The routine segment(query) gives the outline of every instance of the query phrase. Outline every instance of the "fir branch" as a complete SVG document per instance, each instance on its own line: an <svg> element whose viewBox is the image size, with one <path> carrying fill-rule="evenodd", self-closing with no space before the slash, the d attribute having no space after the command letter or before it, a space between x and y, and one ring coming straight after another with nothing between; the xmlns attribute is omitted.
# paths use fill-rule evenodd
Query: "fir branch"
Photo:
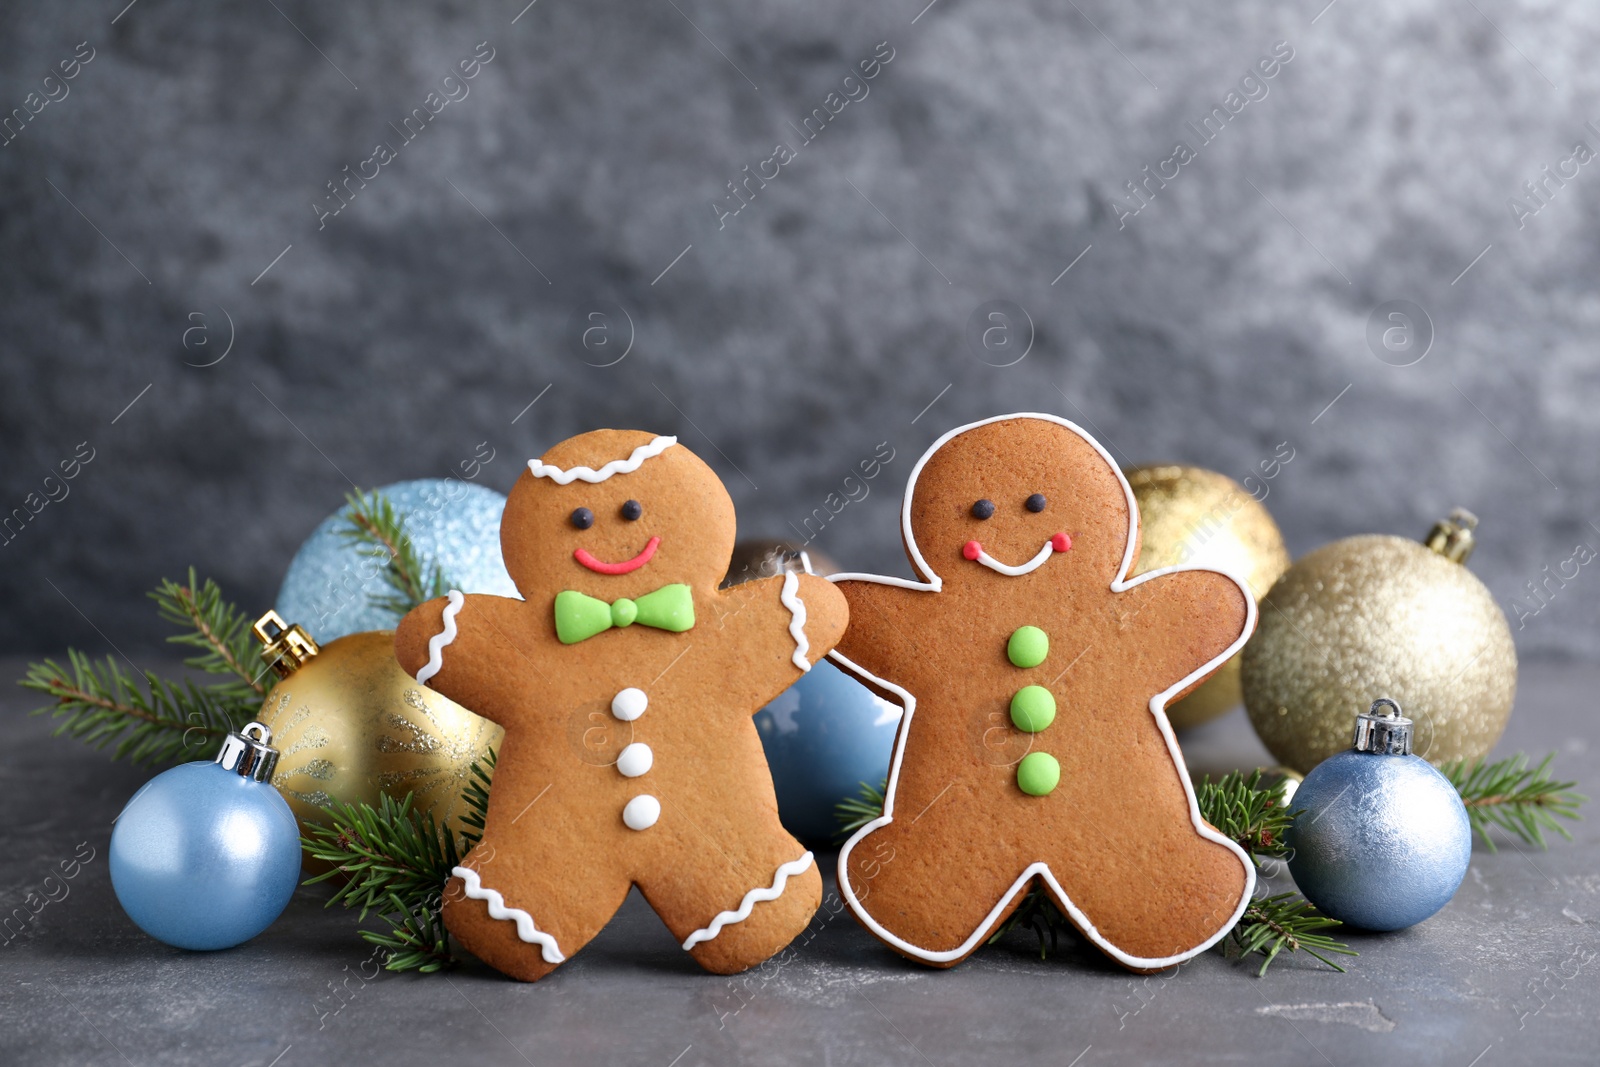
<svg viewBox="0 0 1600 1067"><path fill-rule="evenodd" d="M259 701L269 687L261 679L269 672L260 661L258 645L251 632L252 620L224 598L220 587L208 577L203 584L198 583L195 569L190 567L187 586L164 578L160 587L148 594L157 604L161 617L185 631L166 638L170 643L181 644L200 650L200 654L184 659L185 665L214 675L233 676L233 681L210 687L220 695L243 702Z"/></svg>
<svg viewBox="0 0 1600 1067"><path fill-rule="evenodd" d="M1340 921L1321 914L1308 902L1291 891L1273 896L1254 898L1229 935L1245 957L1258 952L1265 957L1256 975L1262 978L1280 952L1286 948L1291 952L1303 951L1343 974L1345 969L1325 956L1323 952L1353 956L1360 954L1320 931L1342 925Z"/></svg>
<svg viewBox="0 0 1600 1067"><path fill-rule="evenodd" d="M411 793L399 801L383 794L376 809L366 804L330 803L328 824L308 826L301 846L308 856L331 866L329 871L305 880L306 886L338 878L342 880L327 903L359 908L361 922L373 914L386 928L360 931L364 940L387 949L386 970L429 973L455 965L442 915L443 889L462 856L481 839L495 754L491 748L483 760L474 763L462 796L470 811L460 821L468 827L457 836L437 824L431 812L416 812Z"/></svg>
<svg viewBox="0 0 1600 1067"><path fill-rule="evenodd" d="M835 817L840 826L834 838L841 841L883 813L887 783L886 777L880 786L873 786L864 781L860 782L858 796L842 799L835 806Z"/></svg>
<svg viewBox="0 0 1600 1067"><path fill-rule="evenodd" d="M1526 843L1548 848L1543 831L1551 830L1570 840L1572 835L1556 818L1575 820L1580 818L1577 810L1588 797L1572 792L1576 782L1554 780L1548 769L1554 757L1553 752L1534 767L1529 768L1527 756L1519 754L1490 764L1483 757L1473 761L1459 760L1440 768L1462 796L1472 825L1491 853L1497 849L1488 831L1490 826L1498 826Z"/></svg>
<svg viewBox="0 0 1600 1067"><path fill-rule="evenodd" d="M366 558L384 561L382 576L392 592L388 596L374 599L374 604L400 618L420 604L443 595L451 586L438 564L422 560L405 528L404 520L387 496L378 491L357 491L346 495L348 511L340 535L347 543L361 546L361 552Z"/></svg>
<svg viewBox="0 0 1600 1067"><path fill-rule="evenodd" d="M109 655L101 664L80 651L68 649L66 667L53 660L30 664L20 686L47 695L52 702L32 711L63 720L53 734L69 736L101 749L115 741L113 757L143 764L157 764L205 755L217 740L249 723L254 716L254 705L237 702L222 688L199 687L188 681L174 682L146 670L141 678Z"/></svg>
<svg viewBox="0 0 1600 1067"><path fill-rule="evenodd" d="M1254 857L1281 857L1286 854L1285 837L1294 815L1282 801L1282 786L1263 788L1261 784L1262 771L1258 769L1247 776L1240 772L1230 772L1214 785L1207 776L1196 789L1197 800L1204 819Z"/></svg>

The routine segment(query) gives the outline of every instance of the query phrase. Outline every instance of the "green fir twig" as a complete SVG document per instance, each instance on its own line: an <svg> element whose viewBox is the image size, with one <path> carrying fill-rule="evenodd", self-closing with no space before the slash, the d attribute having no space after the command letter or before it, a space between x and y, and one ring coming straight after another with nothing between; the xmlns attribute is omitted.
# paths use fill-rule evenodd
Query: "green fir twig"
<svg viewBox="0 0 1600 1067"><path fill-rule="evenodd" d="M422 560L405 528L404 517L397 512L391 500L380 491L358 491L346 495L348 513L340 535L347 543L357 545L366 558L383 561L382 575L391 592L387 596L373 599L375 605L394 614L397 620L420 604L445 594L451 585L438 563Z"/></svg>
<svg viewBox="0 0 1600 1067"><path fill-rule="evenodd" d="M834 838L841 841L883 813L887 783L886 777L881 785L874 786L864 781L859 783L859 792L857 796L844 798L835 805L835 817L840 826Z"/></svg>
<svg viewBox="0 0 1600 1067"><path fill-rule="evenodd" d="M1497 850L1489 831L1490 826L1497 826L1528 844L1548 848L1543 831L1553 831L1570 840L1572 834L1556 819L1579 820L1578 809L1589 798L1573 791L1576 782L1554 780L1548 769L1555 755L1551 753L1536 766L1529 768L1527 756L1520 754L1488 764L1483 757L1472 761L1461 760L1443 766L1441 770L1462 795L1471 823L1491 853Z"/></svg>
<svg viewBox="0 0 1600 1067"><path fill-rule="evenodd" d="M1254 898L1230 933L1230 937L1239 948L1242 956L1258 953L1264 957L1256 976L1263 977L1280 952L1287 948L1290 952L1303 951L1343 974L1345 969L1327 957L1324 952L1357 957L1358 952L1319 931L1341 926L1340 921L1321 914L1308 902L1294 893L1286 892L1274 896Z"/></svg>
<svg viewBox="0 0 1600 1067"><path fill-rule="evenodd" d="M190 567L187 586L164 578L160 587L148 594L157 604L160 617L183 630L167 638L168 642L198 649L199 654L184 659L185 665L214 675L231 676L231 682L215 684L209 688L226 698L246 703L258 703L270 686L263 679L269 674L259 655L259 645L251 633L252 620L224 597L218 584L209 578L199 584L195 569Z"/></svg>
<svg viewBox="0 0 1600 1067"><path fill-rule="evenodd" d="M1196 789L1197 800L1203 817L1218 830L1254 857L1278 858L1286 854L1285 837L1295 814L1283 803L1281 783L1274 787L1262 787L1262 772L1259 768L1247 776L1240 772L1230 772L1214 784L1206 777Z"/></svg>
<svg viewBox="0 0 1600 1067"><path fill-rule="evenodd" d="M385 928L359 931L365 941L387 949L386 970L428 973L455 965L442 917L443 889L462 856L481 839L495 754L492 749L470 770L470 781L462 795L469 809L460 821L473 829L455 833L437 824L431 812L416 812L411 793L400 801L381 795L377 809L367 804L329 803L327 824L308 826L301 845L306 854L332 868L305 881L307 885L338 879L339 883L328 903L358 908L361 922L374 916Z"/></svg>

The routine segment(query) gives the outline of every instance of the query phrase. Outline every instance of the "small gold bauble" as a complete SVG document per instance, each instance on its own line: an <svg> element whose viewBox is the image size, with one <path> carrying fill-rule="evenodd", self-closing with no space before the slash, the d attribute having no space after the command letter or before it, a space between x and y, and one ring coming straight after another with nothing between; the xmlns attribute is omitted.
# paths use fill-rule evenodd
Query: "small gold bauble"
<svg viewBox="0 0 1600 1067"><path fill-rule="evenodd" d="M1430 546L1390 535L1357 536L1326 545L1295 563L1274 585L1264 603L1257 632L1242 653L1242 683L1246 707L1255 730L1275 759L1304 773L1351 744L1352 709L1366 708L1377 696L1388 696L1399 702L1414 721L1413 751L1435 763L1485 755L1501 735L1512 707L1517 671L1515 648L1507 621L1489 591L1462 563L1471 540L1468 528L1464 552L1459 539Z"/></svg>
<svg viewBox="0 0 1600 1067"><path fill-rule="evenodd" d="M1170 465L1131 468L1126 473L1139 507L1141 526L1141 548L1133 575L1164 567L1189 564L1226 570L1246 580L1258 602L1290 564L1290 557L1278 527L1265 507L1230 477L1203 468ZM1196 690L1167 709L1168 718L1176 728L1190 727L1219 716L1240 703L1239 656L1233 656Z"/></svg>
<svg viewBox="0 0 1600 1067"><path fill-rule="evenodd" d="M393 631L362 632L341 637L319 648L297 627L287 627L271 612L256 627L282 677L266 697L258 719L270 728L281 755L272 781L303 825L326 822L324 806L331 800L377 806L381 793L399 799L412 792L414 811L431 812L440 826L463 814L461 798L472 764L501 742L502 729L418 683L401 669L393 653Z"/></svg>

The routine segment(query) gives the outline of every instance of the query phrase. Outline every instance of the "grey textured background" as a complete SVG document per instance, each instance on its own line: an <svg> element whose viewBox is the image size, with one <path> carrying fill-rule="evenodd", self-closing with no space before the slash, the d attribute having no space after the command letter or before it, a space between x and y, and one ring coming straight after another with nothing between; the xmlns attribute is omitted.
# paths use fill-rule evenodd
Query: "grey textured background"
<svg viewBox="0 0 1600 1067"><path fill-rule="evenodd" d="M484 440L496 450L479 479L503 491L527 457L573 432L608 424L676 433L722 472L749 534L783 535L885 439L897 453L867 499L841 512L818 543L849 566L902 569L894 504L915 457L937 433L971 417L1037 407L1086 421L1128 462L1182 459L1242 477L1285 440L1296 450L1267 499L1297 555L1330 538L1374 530L1419 535L1453 503L1473 507L1485 520L1475 567L1504 606L1581 542L1600 547L1596 247L1600 165L1585 166L1519 229L1507 200L1594 134L1598 16L1590 6L1456 0L1179 4L924 2L716 4L706 0L425 4L115 1L0 7L0 113L21 106L52 66L88 40L96 58L0 152L0 442L0 504L9 512L85 439L96 457L0 554L0 646L22 651L158 642L143 590L192 563L249 606L266 606L296 545L351 487L449 473ZM398 124L482 40L494 61L323 230L311 205ZM894 60L723 229L711 205L748 163L753 168L883 40ZM1600 652L1600 603L1589 566L1516 634L1523 655L1586 656ZM1424 306L1438 335L1420 364L1386 366L1365 341L1372 309L1397 298ZM1020 364L989 367L962 338L973 309L998 297L1027 309L1034 345ZM1189 131L1280 40L1295 57L1210 145ZM601 305L631 318L633 346L622 363L598 368L569 323ZM1120 229L1124 186L1183 139L1199 156Z"/></svg>

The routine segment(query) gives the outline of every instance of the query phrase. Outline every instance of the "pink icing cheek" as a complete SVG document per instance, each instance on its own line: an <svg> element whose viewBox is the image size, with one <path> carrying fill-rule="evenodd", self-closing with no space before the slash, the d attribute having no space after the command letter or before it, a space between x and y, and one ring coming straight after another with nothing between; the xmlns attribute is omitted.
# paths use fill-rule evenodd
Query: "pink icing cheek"
<svg viewBox="0 0 1600 1067"><path fill-rule="evenodd" d="M1071 549L1072 545L1072 538L1064 531L1055 534L1051 540L1051 544L1055 552L1065 552Z"/></svg>
<svg viewBox="0 0 1600 1067"><path fill-rule="evenodd" d="M970 561L977 561L982 551L982 546L977 540L970 540L963 546L962 553L964 558Z"/></svg>

